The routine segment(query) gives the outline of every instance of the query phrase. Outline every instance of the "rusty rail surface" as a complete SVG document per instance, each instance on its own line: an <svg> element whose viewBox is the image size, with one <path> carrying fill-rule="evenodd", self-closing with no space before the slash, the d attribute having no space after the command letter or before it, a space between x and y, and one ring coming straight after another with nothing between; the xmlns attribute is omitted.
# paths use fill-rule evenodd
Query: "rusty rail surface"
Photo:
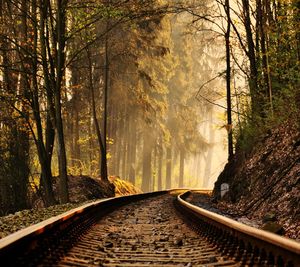
<svg viewBox="0 0 300 267"><path fill-rule="evenodd" d="M188 203L185 199L191 194L191 190L178 196L175 204L177 208L183 215L188 223L201 235L206 237L223 251L224 254L228 255L238 261L244 266L289 266L300 267L300 243L290 239L286 238L242 224L236 221L209 211Z"/></svg>
<svg viewBox="0 0 300 267"><path fill-rule="evenodd" d="M166 194L170 191L160 191L158 192L154 192L104 199L76 208L65 213L19 231L0 240L0 258L1 266L10 266L14 267L25 266L37 266L47 254L61 253L61 251L55 248L63 246L66 252L70 246L70 240L76 241L80 234L89 228L93 223L120 206L136 201L165 194Z"/></svg>
<svg viewBox="0 0 300 267"><path fill-rule="evenodd" d="M47 257L59 259L66 255L75 244L87 234L89 229L105 215L122 206L144 199L170 194L176 195L174 203L176 208L185 220L199 235L199 240L206 240L210 251L214 248L229 260L227 265L225 260L224 265L217 265L213 263L208 265L194 265L196 266L279 266L300 267L300 244L289 239L244 225L233 220L206 210L200 208L189 203L185 199L190 195L190 191L176 189L150 193L119 197L102 200L77 208L58 216L49 219L36 225L27 228L0 240L0 258L1 266L38 266ZM199 189L194 191L210 194L210 190ZM147 255L155 258L155 252ZM198 257L196 248L194 257ZM126 266L124 265L106 265L109 266ZM82 266L92 266L90 265L79 265Z"/></svg>

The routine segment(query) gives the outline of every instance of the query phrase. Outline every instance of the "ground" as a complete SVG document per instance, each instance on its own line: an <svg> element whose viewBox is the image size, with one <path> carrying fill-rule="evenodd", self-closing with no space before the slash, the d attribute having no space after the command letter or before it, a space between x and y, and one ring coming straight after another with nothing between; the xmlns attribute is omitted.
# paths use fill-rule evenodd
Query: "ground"
<svg viewBox="0 0 300 267"><path fill-rule="evenodd" d="M300 133L297 124L289 122L281 125L267 134L256 143L250 153L238 151L232 161L227 165L215 184L214 195L214 207L229 214L236 217L255 222L260 226L285 235L286 236L300 241L300 138ZM222 183L228 183L231 188L221 201L220 196L220 187Z"/></svg>
<svg viewBox="0 0 300 267"><path fill-rule="evenodd" d="M127 181L123 180L118 176L112 176L109 178L111 183L113 183L115 187L115 195L118 196L124 195L137 194L142 193L142 191L131 183Z"/></svg>
<svg viewBox="0 0 300 267"><path fill-rule="evenodd" d="M6 216L0 217L0 239L14 232L40 222L49 218L60 214L74 208L95 200L107 197L140 193L141 191L130 183L121 179L118 177L110 177L111 184L105 183L99 179L86 176L69 176L69 187L71 203L63 205L58 205L47 208L43 207L42 199L36 198L34 202L34 208L17 212ZM54 186L55 192L56 190L56 186Z"/></svg>

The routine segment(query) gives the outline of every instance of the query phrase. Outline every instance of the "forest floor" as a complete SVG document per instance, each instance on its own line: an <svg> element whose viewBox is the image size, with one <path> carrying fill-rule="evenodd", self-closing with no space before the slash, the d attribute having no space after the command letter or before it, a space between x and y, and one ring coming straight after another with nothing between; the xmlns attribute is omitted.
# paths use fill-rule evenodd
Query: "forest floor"
<svg viewBox="0 0 300 267"><path fill-rule="evenodd" d="M141 193L141 191L130 183L121 179L118 177L110 177L110 182L114 185L110 186L98 179L91 178L87 176L69 176L69 190L71 203L61 205L57 205L45 208L42 202L38 197L34 202L32 209L23 210L6 216L0 217L0 239L17 231L38 223L42 221L88 203L103 198L110 197L114 194L117 196ZM112 190L113 186L115 191L113 193ZM54 188L56 190L55 185Z"/></svg>
<svg viewBox="0 0 300 267"><path fill-rule="evenodd" d="M215 203L215 199L211 196L205 194L197 193L192 193L187 200L187 201L193 204L202 208L221 215L239 222L256 228L265 230L287 237L295 240L300 242L300 234L299 221L291 221L287 219L286 223L282 218L279 220L275 212L267 212L263 215L258 216L253 214L244 215L236 213L236 208L232 208L232 204L224 201Z"/></svg>
<svg viewBox="0 0 300 267"><path fill-rule="evenodd" d="M223 213L247 224L286 236L300 242L300 133L296 123L289 122L271 131L262 138L256 142L250 152L238 152L230 163L228 163L215 184L213 198L208 201L214 209L218 210ZM228 183L230 189L221 200L220 196L220 187L222 183Z"/></svg>

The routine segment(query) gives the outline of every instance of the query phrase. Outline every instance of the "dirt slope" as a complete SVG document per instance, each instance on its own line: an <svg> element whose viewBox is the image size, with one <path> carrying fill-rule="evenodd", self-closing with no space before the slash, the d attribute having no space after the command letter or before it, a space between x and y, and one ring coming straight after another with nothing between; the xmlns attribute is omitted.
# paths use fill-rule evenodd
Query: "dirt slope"
<svg viewBox="0 0 300 267"><path fill-rule="evenodd" d="M118 177L114 176L109 177L109 183L104 181L99 178L93 178L85 175L75 176L70 175L68 178L69 194L71 203L81 203L92 200L110 197L140 193L142 192L128 181L123 180ZM39 196L33 196L33 208L40 208L44 206L42 201ZM57 177L55 177L53 185L54 191L58 196Z"/></svg>
<svg viewBox="0 0 300 267"><path fill-rule="evenodd" d="M41 199L37 197L36 198L33 205L34 208L17 212L14 214L10 214L6 216L0 217L0 239L19 230L65 212L69 210L97 199L116 196L140 193L141 191L133 185L127 181L122 180L118 177L110 177L111 184L103 182L102 180L81 175L82 176L69 176L69 183L70 200L72 203L61 205L56 205L51 207L45 208ZM54 183L54 189L56 192L57 188L56 183Z"/></svg>
<svg viewBox="0 0 300 267"><path fill-rule="evenodd" d="M275 129L266 136L253 148L251 153L247 155L241 152L237 153L233 161L227 165L215 184L214 195L218 208L222 209L241 216L245 216L250 219L258 221L265 221L270 217L277 223L282 226L286 236L300 240L300 135L299 128L289 123ZM220 185L227 182L230 186L230 190L220 202Z"/></svg>
<svg viewBox="0 0 300 267"><path fill-rule="evenodd" d="M118 196L126 195L137 194L142 193L142 191L138 188L128 181L123 180L118 176L110 176L109 181L114 184L115 188L115 195Z"/></svg>

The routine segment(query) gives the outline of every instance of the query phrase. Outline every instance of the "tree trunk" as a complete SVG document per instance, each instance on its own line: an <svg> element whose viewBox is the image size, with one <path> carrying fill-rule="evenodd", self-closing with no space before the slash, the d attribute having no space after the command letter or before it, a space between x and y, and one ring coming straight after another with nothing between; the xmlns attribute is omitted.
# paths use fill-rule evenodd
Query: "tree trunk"
<svg viewBox="0 0 300 267"><path fill-rule="evenodd" d="M107 159L107 127L108 107L108 99L109 79L109 53L108 48L109 50L108 40L108 36L106 33L105 42L105 56L104 77L104 99L103 120L103 151L101 157L101 176L104 181L108 181ZM109 19L108 17L107 24L107 30L109 27Z"/></svg>
<svg viewBox="0 0 300 267"><path fill-rule="evenodd" d="M29 133L28 129L24 127L29 119L29 110L27 104L22 104L22 110L23 118L18 120L17 125L17 132L15 136L17 137L15 141L17 145L15 152L16 160L16 166L17 170L15 178L16 178L16 202L19 209L23 209L27 207L27 194L29 179ZM29 76L26 74L30 72L31 63L29 58L27 54L20 57L22 67L22 71L20 79L20 92L26 100L29 98L30 85ZM26 0L22 0L22 8L23 12L20 14L22 19L21 32L21 41L25 44L27 50L32 50L32 47L29 47L28 36L27 18L28 8L28 4Z"/></svg>
<svg viewBox="0 0 300 267"><path fill-rule="evenodd" d="M28 164L29 152L28 154L29 146L28 137L20 128L19 122L17 125L12 126L12 133L13 138L10 143L10 153L12 165L12 174L13 179L11 182L10 186L12 186L13 194L13 205L14 211L28 208L27 199L28 180L29 174L29 168Z"/></svg>
<svg viewBox="0 0 300 267"><path fill-rule="evenodd" d="M51 163L44 150L42 142L38 139L38 148L39 160L41 167L41 185L43 193L44 198L45 206L50 206L56 204L56 202L54 196L52 185L52 180Z"/></svg>
<svg viewBox="0 0 300 267"><path fill-rule="evenodd" d="M160 137L160 139L158 151L158 163L157 178L158 176L157 183L157 188L159 191L162 190L162 172L163 156L163 150L162 141L162 137Z"/></svg>
<svg viewBox="0 0 300 267"><path fill-rule="evenodd" d="M117 131L116 148L116 157L115 161L116 175L121 176L120 170L121 164L122 147L124 135L123 136L124 125L124 123L125 125L123 116L120 111L117 126Z"/></svg>
<svg viewBox="0 0 300 267"><path fill-rule="evenodd" d="M109 104L109 112L108 125L108 129L109 129L107 134L109 139L112 143L109 143L108 149L111 155L111 158L108 163L108 171L110 174L111 175L115 175L116 171L115 170L115 164L114 164L116 156L116 151L115 147L116 143L116 117L117 111L114 105L112 97L112 95L111 93Z"/></svg>
<svg viewBox="0 0 300 267"><path fill-rule="evenodd" d="M105 180L106 181L108 180L107 175L107 171L106 166L107 168L106 161L106 152L104 144L103 137L101 134L100 126L98 121L96 109L96 103L94 89L93 74L91 57L89 49L87 47L87 51L89 66L89 85L91 92L91 107L93 120L95 127L97 137L99 146L100 164L100 173L101 179Z"/></svg>
<svg viewBox="0 0 300 267"><path fill-rule="evenodd" d="M267 15L266 13L267 5L266 1L263 1L265 5L262 5L261 0L257 0L257 8L259 28L260 42L261 51L262 57L262 66L263 76L265 91L264 95L269 97L271 114L272 113L273 114L272 84L271 83L268 55L267 46L267 41L265 29L266 29L266 25Z"/></svg>
<svg viewBox="0 0 300 267"><path fill-rule="evenodd" d="M136 122L134 118L132 118L131 129L131 136L130 134L131 142L131 150L130 155L129 174L129 181L134 185L135 185L135 181L136 165L136 151L137 139L137 135L136 130L137 132Z"/></svg>
<svg viewBox="0 0 300 267"><path fill-rule="evenodd" d="M149 131L145 131L143 135L143 166L142 185L142 191L145 192L149 192L150 188L151 177L151 173L152 153L152 145L151 145Z"/></svg>
<svg viewBox="0 0 300 267"><path fill-rule="evenodd" d="M166 189L171 189L171 177L172 161L172 148L170 144L168 147L167 145L166 152Z"/></svg>
<svg viewBox="0 0 300 267"><path fill-rule="evenodd" d="M59 175L59 188L60 202L63 204L69 202L68 184L66 151L65 147L64 132L62 116L61 98L61 94L62 82L64 73L65 53L65 40L66 20L66 16L67 0L57 0L57 25L56 29L57 33L57 45L56 68L56 84L54 94L55 116L57 136L57 151L58 155Z"/></svg>
<svg viewBox="0 0 300 267"><path fill-rule="evenodd" d="M155 140L153 143L152 152L152 154L151 159L152 157L151 170L151 174L150 187L149 191L153 192L157 183L157 176L156 172L157 168L157 145Z"/></svg>
<svg viewBox="0 0 300 267"><path fill-rule="evenodd" d="M251 99L252 111L252 113L258 115L262 115L263 112L262 107L263 106L260 97L258 83L258 75L256 58L255 47L253 39L253 35L252 31L251 26L250 7L249 0L242 0L243 9L244 21L244 25L246 33L247 43L248 48L247 55L249 60L250 66L250 79L249 83Z"/></svg>
<svg viewBox="0 0 300 267"><path fill-rule="evenodd" d="M49 111L47 111L46 126L46 133L45 131L46 143L45 145L46 149L46 153L51 167L51 165L52 159L54 146L55 136L55 130L52 124L52 122L50 116Z"/></svg>
<svg viewBox="0 0 300 267"><path fill-rule="evenodd" d="M214 146L212 145L212 146L208 148L208 150L205 163L204 175L203 186L204 188L208 188L210 180L212 164L212 160L214 153ZM213 128L212 127L213 119L213 115L211 111L209 114L209 119L210 125L209 123L210 128L209 137L209 143L212 144L214 144L215 140L215 132Z"/></svg>
<svg viewBox="0 0 300 267"><path fill-rule="evenodd" d="M71 149L72 166L78 168L78 170L81 166L80 162L81 154L79 139L80 139L80 114L79 110L80 106L80 96L78 91L74 90L72 95L71 110L71 117L69 121L70 123L70 134L69 138L71 141L70 147ZM71 84L72 86L77 88L79 82L78 78L80 74L77 72L75 68L71 68Z"/></svg>
<svg viewBox="0 0 300 267"><path fill-rule="evenodd" d="M131 160L132 148L132 144L130 140L130 138L132 135L132 119L129 115L128 117L128 120L126 132L126 141L127 145L126 158L126 175L125 177L129 179L131 166Z"/></svg>
<svg viewBox="0 0 300 267"><path fill-rule="evenodd" d="M56 203L53 190L52 181L51 163L52 159L54 143L55 136L55 132L51 118L50 110L52 107L49 103L49 97L48 101L46 123L46 131L45 135L46 141L44 144L43 130L40 110L39 95L39 89L37 77L38 67L37 49L38 47L38 30L35 26L34 31L34 46L33 53L34 57L33 64L33 98L32 105L33 113L36 125L37 137L35 141L37 147L39 162L41 166L41 182L42 193L44 200L46 206L54 205ZM36 26L37 25L37 10L36 1L33 1L33 18ZM44 37L43 33L44 27L44 21L45 17L43 17L40 22L41 36ZM43 53L45 53L44 39L41 41ZM45 15L41 4L41 16ZM49 81L47 80L46 82L49 90ZM48 73L44 68L44 74ZM44 63L46 59L43 57Z"/></svg>
<svg viewBox="0 0 300 267"><path fill-rule="evenodd" d="M39 160L41 167L41 183L44 194L44 201L46 206L55 205L55 200L52 185L52 181L51 162L53 149L54 139L55 134L53 128L49 124L49 122L47 118L46 139L46 146L44 145L42 124L40 115L40 111L38 99L38 92L36 88L35 93L34 102L33 100L34 106L34 116L36 125L37 137L35 140L37 148ZM34 81L34 88L38 84Z"/></svg>
<svg viewBox="0 0 300 267"><path fill-rule="evenodd" d="M93 173L95 169L94 170L94 165L92 164L94 157L93 149L94 147L93 143L94 143L92 132L93 132L93 124L91 120L89 120L88 128L89 144L89 151L88 151L90 171L91 175ZM92 117L93 117L92 107L89 107L89 116Z"/></svg>
<svg viewBox="0 0 300 267"><path fill-rule="evenodd" d="M230 7L229 0L225 0L225 10L227 17L227 30L225 34L226 52L226 81L227 103L227 121L228 143L228 160L232 159L234 154L233 149L233 133L232 118L232 114L231 93L231 65L230 44L231 21L230 12Z"/></svg>
<svg viewBox="0 0 300 267"><path fill-rule="evenodd" d="M128 114L126 113L125 117L124 128L122 132L123 132L123 137L122 156L121 154L122 160L122 177L123 179L127 179L127 174L126 170L127 160L128 141ZM127 124L127 128L126 126Z"/></svg>
<svg viewBox="0 0 300 267"><path fill-rule="evenodd" d="M61 100L60 93L56 92L55 95L55 101L56 119L57 143L57 147L59 171L59 190L60 200L61 204L68 203L69 200L68 187L67 181L68 183L67 168L67 163L65 145L64 134L63 123L61 111Z"/></svg>
<svg viewBox="0 0 300 267"><path fill-rule="evenodd" d="M195 160L196 167L195 170L195 177L197 177L198 184L200 184L201 181L203 183L202 179L204 178L201 176L202 172L201 174L202 166L201 167L202 159L202 154L198 153L197 154ZM191 178L189 181L189 187L192 183Z"/></svg>
<svg viewBox="0 0 300 267"><path fill-rule="evenodd" d="M37 87L34 92L34 101L33 101L35 124L36 122L37 139L35 139L36 144L38 153L39 161L41 168L41 183L44 194L44 201L46 206L55 205L55 200L52 185L52 181L51 162L53 150L54 138L55 134L51 123L49 118L47 119L46 138L46 146L44 145L42 124L40 114L40 112ZM34 88L37 84L34 77Z"/></svg>
<svg viewBox="0 0 300 267"><path fill-rule="evenodd" d="M80 114L78 109L79 105L78 103L75 108L75 115L74 140L74 158L76 161L76 162L75 166L80 167L80 162L79 162L81 158L81 150L79 141L80 139Z"/></svg>
<svg viewBox="0 0 300 267"><path fill-rule="evenodd" d="M185 156L185 152L184 148L181 148L180 151L180 165L179 180L179 188L183 188L184 184L184 166Z"/></svg>

